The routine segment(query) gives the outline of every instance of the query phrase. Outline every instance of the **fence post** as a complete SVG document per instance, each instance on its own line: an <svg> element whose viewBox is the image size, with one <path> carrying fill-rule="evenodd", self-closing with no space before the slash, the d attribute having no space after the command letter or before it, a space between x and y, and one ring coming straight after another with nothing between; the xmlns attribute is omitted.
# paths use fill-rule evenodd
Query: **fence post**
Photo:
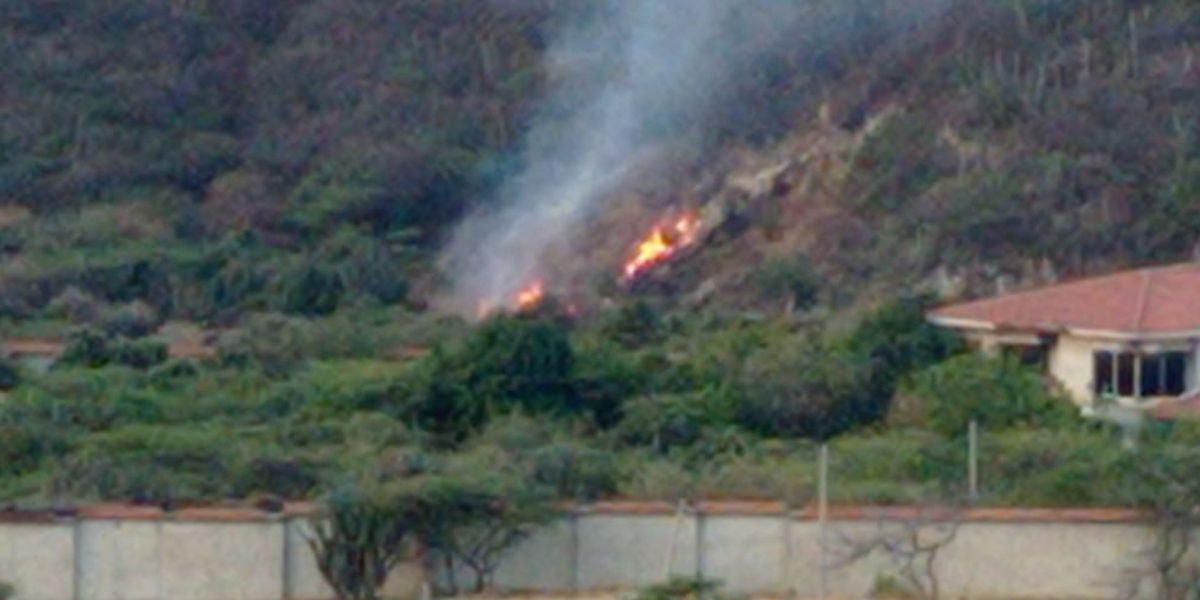
<svg viewBox="0 0 1200 600"><path fill-rule="evenodd" d="M820 573L819 594L821 600L825 600L828 595L828 588L827 573L829 565L828 554L827 524L828 482L828 444L822 443L819 448L818 467L818 519L820 554Z"/></svg>
<svg viewBox="0 0 1200 600"><path fill-rule="evenodd" d="M968 439L968 489L969 499L971 503L975 503L978 499L978 426L977 421L973 419L969 422Z"/></svg>
<svg viewBox="0 0 1200 600"><path fill-rule="evenodd" d="M580 525L581 515L578 507L573 507L569 514L570 534L569 538L570 548L570 585L573 592L577 594L581 591L581 580L580 571L581 567L580 546Z"/></svg>

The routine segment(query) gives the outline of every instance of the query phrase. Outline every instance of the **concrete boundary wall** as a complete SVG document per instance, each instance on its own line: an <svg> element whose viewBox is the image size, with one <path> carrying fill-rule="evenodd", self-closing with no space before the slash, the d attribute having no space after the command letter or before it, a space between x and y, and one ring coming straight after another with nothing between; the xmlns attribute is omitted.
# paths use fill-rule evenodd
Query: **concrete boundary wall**
<svg viewBox="0 0 1200 600"><path fill-rule="evenodd" d="M831 507L823 532L814 509L788 510L782 504L733 502L680 507L649 503L606 503L575 510L571 517L532 537L508 553L495 578L501 591L566 593L625 588L666 580L671 574L720 579L730 593L752 595L857 598L868 596L878 576L896 573L895 559L880 551L847 563L851 545L921 523L930 528L953 522L954 538L938 555L937 572L943 598L1112 598L1138 576L1134 573L1145 568L1145 550L1154 542L1154 530L1147 515L1136 511L1101 509L976 509L948 513L908 507Z"/></svg>
<svg viewBox="0 0 1200 600"><path fill-rule="evenodd" d="M671 575L700 576L723 580L728 591L742 594L865 598L877 577L896 569L890 558L877 553L845 566L838 566L849 545L905 524L929 519L930 513L914 508L831 507L824 529L812 509L790 510L778 503L713 502L681 507L655 503L603 503L570 509L563 519L541 530L505 555L494 581L501 591L559 593L622 589L663 581ZM317 570L306 540L311 506L295 505L275 514L245 509L189 509L168 513L152 508L106 505L59 513L0 512L0 579L16 584L20 600L322 600L334 597ZM1112 598L1144 559L1142 551L1152 543L1154 530L1145 514L1124 510L977 509L936 515L933 519L958 522L955 539L940 554L937 564L943 597L998 598ZM391 598L414 597L426 579L417 563L407 563L394 572L385 592Z"/></svg>

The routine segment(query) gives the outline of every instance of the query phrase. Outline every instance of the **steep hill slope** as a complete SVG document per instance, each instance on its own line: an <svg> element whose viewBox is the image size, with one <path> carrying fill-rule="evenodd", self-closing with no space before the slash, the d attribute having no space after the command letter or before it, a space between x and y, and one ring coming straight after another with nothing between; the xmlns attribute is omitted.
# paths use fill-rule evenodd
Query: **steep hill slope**
<svg viewBox="0 0 1200 600"><path fill-rule="evenodd" d="M588 2L399 2L297 0L265 4L232 0L174 3L19 0L1 17L0 158L0 313L10 320L81 319L134 301L160 319L222 320L258 309L321 315L344 307L402 303L422 307L445 283L432 262L451 227L514 170L523 133L555 75L542 54L564 21L590 9ZM656 293L669 301L772 310L820 304L838 307L928 285L949 293L1191 256L1200 224L1200 64L1200 6L1183 0L968 0L922 3L809 0L805 32L754 66L704 127L683 124L678 139L689 141L657 170L631 178L555 263L556 291L590 302ZM703 241L632 291L615 279L635 243L663 216L682 209L697 210L706 228Z"/></svg>

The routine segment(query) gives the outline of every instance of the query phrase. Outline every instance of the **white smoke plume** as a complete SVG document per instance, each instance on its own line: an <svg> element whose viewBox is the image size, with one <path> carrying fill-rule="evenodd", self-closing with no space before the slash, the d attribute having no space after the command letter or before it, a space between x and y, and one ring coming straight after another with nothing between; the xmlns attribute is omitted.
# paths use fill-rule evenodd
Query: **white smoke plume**
<svg viewBox="0 0 1200 600"><path fill-rule="evenodd" d="M784 42L797 42L802 29L813 35L813 13L832 6L854 4L853 0L597 0L558 31L547 53L546 69L553 89L542 112L529 129L522 151L522 170L502 185L487 209L468 216L453 235L439 265L454 280L448 306L469 313L479 304L502 308L521 287L545 274L548 249L569 241L635 169L644 170L659 145L669 143L685 129L694 132L720 101L737 101L723 92L752 65Z"/></svg>

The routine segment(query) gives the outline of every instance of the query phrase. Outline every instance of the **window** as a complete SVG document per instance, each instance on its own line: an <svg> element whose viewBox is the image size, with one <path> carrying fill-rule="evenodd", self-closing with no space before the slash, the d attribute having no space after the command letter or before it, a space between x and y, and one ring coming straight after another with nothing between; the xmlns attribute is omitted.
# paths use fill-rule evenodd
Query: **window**
<svg viewBox="0 0 1200 600"><path fill-rule="evenodd" d="M1047 364L1048 354L1045 345L1015 345L1013 346L1004 346L1003 349L1004 354L1013 358L1023 365L1033 367L1045 368Z"/></svg>
<svg viewBox="0 0 1200 600"><path fill-rule="evenodd" d="M1141 391L1143 396L1177 396L1185 393L1186 383L1186 371L1187 355L1182 352L1170 352L1166 353L1146 355L1143 359L1141 382Z"/></svg>
<svg viewBox="0 0 1200 600"><path fill-rule="evenodd" d="M1109 352L1095 352L1094 357L1094 393L1097 395L1107 395L1115 393L1113 385L1114 380L1113 371L1114 367L1113 360L1113 354Z"/></svg>
<svg viewBox="0 0 1200 600"><path fill-rule="evenodd" d="M1131 353L1122 353L1117 356L1117 394L1120 396L1131 396L1135 395L1134 388L1135 361L1135 355Z"/></svg>
<svg viewBox="0 0 1200 600"><path fill-rule="evenodd" d="M1110 394L1127 397L1178 396L1185 393L1188 367L1188 352L1168 352L1140 355L1140 371L1138 365L1138 355L1130 352L1116 353L1097 351L1094 355L1094 375L1093 390L1097 395Z"/></svg>

